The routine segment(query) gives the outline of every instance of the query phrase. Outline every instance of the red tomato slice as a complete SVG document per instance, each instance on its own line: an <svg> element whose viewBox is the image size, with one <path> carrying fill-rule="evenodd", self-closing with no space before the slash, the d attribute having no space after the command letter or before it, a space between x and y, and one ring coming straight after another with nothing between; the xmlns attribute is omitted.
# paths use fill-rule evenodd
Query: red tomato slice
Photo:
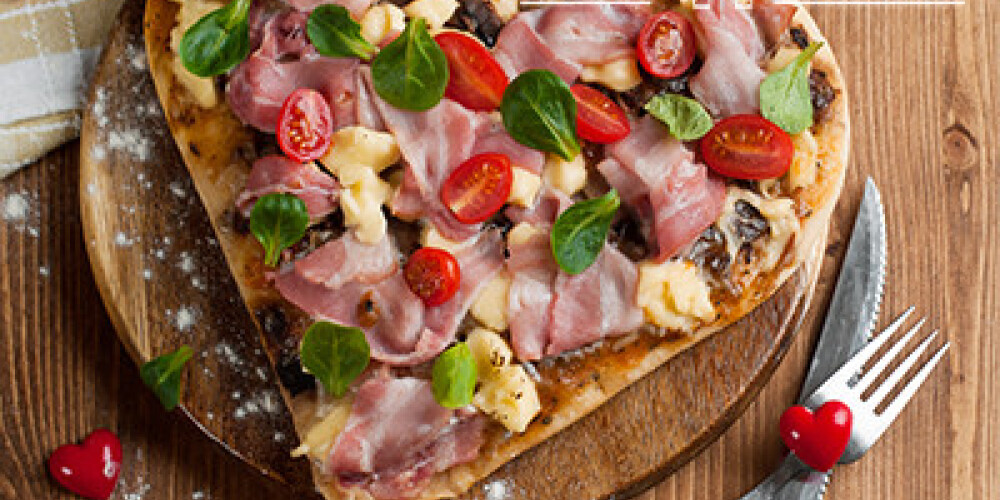
<svg viewBox="0 0 1000 500"><path fill-rule="evenodd" d="M419 249L411 255L404 268L404 277L410 288L427 306L435 306L443 304L452 298L458 290L461 279L461 271L458 263L452 254L442 249L427 247Z"/></svg>
<svg viewBox="0 0 1000 500"><path fill-rule="evenodd" d="M472 157L456 168L444 183L441 190L441 200L460 222L468 224L485 221L500 209L509 197L513 180L513 172L509 158L505 155L497 153L483 153Z"/></svg>
<svg viewBox="0 0 1000 500"><path fill-rule="evenodd" d="M329 148L333 131L333 120L331 108L321 93L311 89L301 88L290 94L283 104L276 129L279 145L286 155L299 162L313 161L323 156Z"/></svg>
<svg viewBox="0 0 1000 500"><path fill-rule="evenodd" d="M469 109L479 111L489 111L498 108L509 80L504 70L485 47L472 37L456 32L444 32L433 37L445 54L449 68L449 79L445 92L445 96L454 100Z"/></svg>
<svg viewBox="0 0 1000 500"><path fill-rule="evenodd" d="M758 115L735 115L718 122L700 142L703 159L711 169L722 175L734 178L751 180L773 178L781 176L790 168L794 153L794 146L790 137L786 132L770 121Z"/></svg>
<svg viewBox="0 0 1000 500"><path fill-rule="evenodd" d="M637 43L637 49L639 61L648 73L661 78L672 78L682 74L690 67L694 59L696 50L694 32L690 22L681 14L669 11L664 11L649 19L640 31Z"/></svg>
<svg viewBox="0 0 1000 500"><path fill-rule="evenodd" d="M577 84L570 87L577 104L577 114L576 119L577 133L580 138L593 142L603 144L608 144L624 139L630 132L630 125L626 114L621 108L605 95L596 89L584 84Z"/></svg>

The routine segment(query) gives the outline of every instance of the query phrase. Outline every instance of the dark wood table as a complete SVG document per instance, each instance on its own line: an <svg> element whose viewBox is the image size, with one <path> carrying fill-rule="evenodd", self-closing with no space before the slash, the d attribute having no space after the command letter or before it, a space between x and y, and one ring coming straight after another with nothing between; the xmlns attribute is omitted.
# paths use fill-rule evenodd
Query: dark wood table
<svg viewBox="0 0 1000 500"><path fill-rule="evenodd" d="M953 343L952 351L885 437L860 463L836 470L828 499L983 499L1000 497L1000 428L994 411L1000 411L997 361L1000 350L1000 162L1000 4L992 0L971 0L964 6L815 6L812 10L836 50L844 69L852 100L853 154L844 197L835 214L833 232L849 227L865 175L876 178L887 204L890 250L884 316L914 305ZM283 486L262 477L227 454L178 413L166 413L139 381L137 370L117 341L92 279L79 222L77 143L71 143L0 183L0 210L10 197L28 203L24 219L4 220L0 211L0 499L73 498L55 487L45 472L44 460L57 445L79 439L95 427L109 427L121 435L126 466L115 498L128 500L277 499L290 497ZM775 467L784 453L775 426L781 411L795 399L827 297L821 297L780 368L749 410L712 446L641 499L736 498ZM828 249L828 263L835 263L844 250L835 244Z"/></svg>

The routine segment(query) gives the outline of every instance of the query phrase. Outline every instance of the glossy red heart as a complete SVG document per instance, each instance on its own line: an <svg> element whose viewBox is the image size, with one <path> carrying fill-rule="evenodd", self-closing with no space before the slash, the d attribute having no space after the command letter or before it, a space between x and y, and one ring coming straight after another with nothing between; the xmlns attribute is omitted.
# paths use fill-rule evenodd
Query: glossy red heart
<svg viewBox="0 0 1000 500"><path fill-rule="evenodd" d="M56 449L49 457L48 466L50 473L56 481L67 489L83 497L95 500L107 500L114 489L121 469L122 449L119 439L107 429L97 429L87 436L81 444L67 444Z"/></svg>
<svg viewBox="0 0 1000 500"><path fill-rule="evenodd" d="M834 466L843 453L849 441L852 423L852 414L848 406L838 401L829 401L820 407L815 413L802 406L792 406L783 413L779 422L781 436L788 448L804 463L818 471L827 471Z"/></svg>

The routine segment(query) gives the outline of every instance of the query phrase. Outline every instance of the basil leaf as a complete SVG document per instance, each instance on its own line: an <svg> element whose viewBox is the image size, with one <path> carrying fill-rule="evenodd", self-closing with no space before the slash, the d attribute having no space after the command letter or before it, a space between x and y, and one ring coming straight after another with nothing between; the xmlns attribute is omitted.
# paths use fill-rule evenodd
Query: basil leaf
<svg viewBox="0 0 1000 500"><path fill-rule="evenodd" d="M797 134L812 126L814 122L813 111L809 89L809 62L824 43L812 43L789 64L784 68L766 77L760 87L760 99L762 115L790 134Z"/></svg>
<svg viewBox="0 0 1000 500"><path fill-rule="evenodd" d="M347 327L324 321L319 321L308 328L300 344L300 357L302 366L318 379L326 391L337 397L343 396L351 384L366 368L370 359L370 348L363 332L359 328Z"/></svg>
<svg viewBox="0 0 1000 500"><path fill-rule="evenodd" d="M398 108L416 111L422 111L434 107L443 97L449 76L448 64L444 52L427 32L426 23L422 18L417 18L409 23L401 35L382 49L373 59L371 65L373 85L376 91L385 101Z"/></svg>
<svg viewBox="0 0 1000 500"><path fill-rule="evenodd" d="M612 219L620 205L620 200L616 191L613 189L603 196L579 202L575 204L561 214L554 224L551 235L551 246L554 257L560 268L568 274L574 275L582 272L592 265L603 248L611 225Z"/></svg>
<svg viewBox="0 0 1000 500"><path fill-rule="evenodd" d="M458 408L471 404L478 376L476 363L469 347L465 342L459 342L438 356L433 366L432 373L432 391L436 401L443 407L452 408Z"/></svg>
<svg viewBox="0 0 1000 500"><path fill-rule="evenodd" d="M701 104L697 101L678 94L664 93L653 97L644 107L647 112L668 126L671 135L682 141L691 141L699 139L709 132L713 126L713 121L711 117Z"/></svg>
<svg viewBox="0 0 1000 500"><path fill-rule="evenodd" d="M325 4L317 7L310 15L307 22L307 34L310 41L316 48L321 55L331 57L358 57L366 61L370 59L376 51L375 47L362 37L360 24L351 17L349 12L345 7L334 4Z"/></svg>
<svg viewBox="0 0 1000 500"><path fill-rule="evenodd" d="M309 223L309 216L304 202L295 195L283 193L271 193L263 196L256 201L252 210L250 220L250 230L265 249L265 264L269 266L277 265L280 252L299 241L304 235Z"/></svg>
<svg viewBox="0 0 1000 500"><path fill-rule="evenodd" d="M244 60L250 52L248 17L251 0L232 0L229 4L206 15L189 28L184 34L179 45L179 55L184 66L193 74L203 77L212 77L226 72Z"/></svg>
<svg viewBox="0 0 1000 500"><path fill-rule="evenodd" d="M140 376L145 385L152 389L159 400L166 410L172 410L179 404L181 371L184 366L193 354L192 349L185 344L173 352L162 355L140 366Z"/></svg>
<svg viewBox="0 0 1000 500"><path fill-rule="evenodd" d="M518 142L526 146L543 151L557 154L569 162L581 151L576 136L576 103L568 85L551 71L543 70L532 70L521 74L508 85L502 98L501 109L504 125L508 133Z"/></svg>

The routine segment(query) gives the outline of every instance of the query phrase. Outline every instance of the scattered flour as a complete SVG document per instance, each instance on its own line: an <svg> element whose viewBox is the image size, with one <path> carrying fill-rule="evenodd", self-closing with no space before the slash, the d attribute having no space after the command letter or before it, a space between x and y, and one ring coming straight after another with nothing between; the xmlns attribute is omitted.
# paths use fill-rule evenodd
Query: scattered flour
<svg viewBox="0 0 1000 500"><path fill-rule="evenodd" d="M5 198L3 204L3 219L9 221L23 221L27 219L31 208L28 197L22 193L12 193Z"/></svg>
<svg viewBox="0 0 1000 500"><path fill-rule="evenodd" d="M188 274L192 273L195 269L195 263L193 258L189 252L183 251L180 255L178 267L184 272Z"/></svg>
<svg viewBox="0 0 1000 500"><path fill-rule="evenodd" d="M119 231L115 236L115 243L117 246L124 247L132 246L136 241L134 238L130 238L126 233Z"/></svg>
<svg viewBox="0 0 1000 500"><path fill-rule="evenodd" d="M177 328L181 331L186 331L192 327L195 323L197 318L197 311L188 306L181 306L176 312L174 320Z"/></svg>
<svg viewBox="0 0 1000 500"><path fill-rule="evenodd" d="M198 490L199 491L194 491L191 496L191 500L204 500L208 498L206 493L202 491Z"/></svg>
<svg viewBox="0 0 1000 500"><path fill-rule="evenodd" d="M108 132L107 144L111 149L124 152L141 162L146 162L152 158L153 145L152 140L137 129L129 130L112 130Z"/></svg>
<svg viewBox="0 0 1000 500"><path fill-rule="evenodd" d="M486 500L507 500L510 496L510 484L508 480L495 480L484 485L484 491L486 496Z"/></svg>
<svg viewBox="0 0 1000 500"><path fill-rule="evenodd" d="M279 401L279 396L272 391L264 391L251 397L241 398L233 398L241 401L240 405L234 410L234 417L237 419L243 419L251 415L264 414L276 414L282 411L282 407Z"/></svg>
<svg viewBox="0 0 1000 500"><path fill-rule="evenodd" d="M46 266L43 266L39 267L39 275L43 277L48 277L50 274L50 269Z"/></svg>

